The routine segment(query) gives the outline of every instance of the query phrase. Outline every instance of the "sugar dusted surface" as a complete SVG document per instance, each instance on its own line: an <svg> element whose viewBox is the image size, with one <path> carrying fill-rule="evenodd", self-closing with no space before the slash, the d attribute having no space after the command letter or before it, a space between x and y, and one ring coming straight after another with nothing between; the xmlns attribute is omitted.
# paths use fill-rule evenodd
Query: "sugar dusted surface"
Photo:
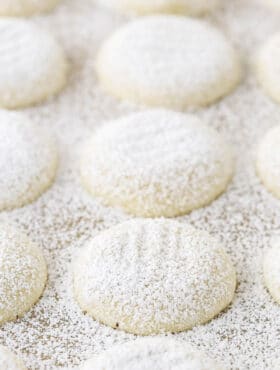
<svg viewBox="0 0 280 370"><path fill-rule="evenodd" d="M179 342L178 340L167 338L141 338L135 341L125 344L113 346L110 350L103 352L100 356L95 356L84 364L81 370L103 369L118 370L171 370L210 370L224 370L215 361L202 353L193 349L188 344Z"/></svg>
<svg viewBox="0 0 280 370"><path fill-rule="evenodd" d="M144 103L152 107L165 107L173 109L180 109L186 107L199 107L207 105L230 93L236 86L240 80L241 70L239 59L236 52L232 46L220 31L206 23L190 18L174 16L158 15L141 18L122 27L109 38L100 49L96 63L96 72L104 90L123 100Z"/></svg>
<svg viewBox="0 0 280 370"><path fill-rule="evenodd" d="M27 114L57 137L61 153L61 163L56 184L34 204L18 210L0 214L0 219L13 221L43 247L49 269L49 281L44 296L37 306L21 320L4 325L0 330L0 342L21 353L23 358L30 369L55 369L65 366L75 366L95 353L99 353L113 344L126 342L134 337L98 324L88 317L83 315L73 300L69 285L68 267L71 259L91 236L129 217L117 210L105 208L85 193L79 182L79 165L77 158L83 142L93 131L107 120L135 110L135 107L119 103L102 93L96 85L94 70L94 57L101 41L126 20L94 7L92 0L69 0L62 3L53 14L35 19L37 23L53 31L66 49L73 65L68 88L56 99L38 107L26 110ZM262 266L263 253L269 245L270 237L279 233L280 223L280 202L266 191L255 174L254 160L256 145L268 129L280 122L280 106L270 101L257 86L254 76L249 71L244 83L230 96L221 102L209 108L198 112L198 116L217 129L232 143L237 154L237 173L232 184L224 195L211 205L179 219L217 236L225 245L236 265L239 283L232 307L210 323L175 336L180 340L190 342L194 347L204 351L231 369L268 370L279 356L280 340L279 308L263 285ZM222 28L241 50L245 60L251 60L256 49L272 33L279 30L280 15L253 1L232 0L225 2L223 9L215 13L210 20Z"/></svg>
<svg viewBox="0 0 280 370"><path fill-rule="evenodd" d="M43 32L39 29L30 21L26 21L19 18L2 17L0 21L0 105L5 108L12 109L33 105L57 94L64 86L66 82L68 69L68 64L65 58L63 51L60 46L52 36L47 32Z"/></svg>
<svg viewBox="0 0 280 370"><path fill-rule="evenodd" d="M84 312L88 312L91 316L108 325L132 333L142 335L149 335L167 332L179 332L209 321L226 307L232 300L236 285L236 274L230 259L217 241L206 233L197 230L189 225L185 225L173 220L163 219L137 219L127 221L100 234L90 242L81 252L74 264L74 290L76 299Z"/></svg>
<svg viewBox="0 0 280 370"><path fill-rule="evenodd" d="M45 261L41 250L23 233L18 231L18 229L7 225L4 223L0 225L1 230L0 243L0 324L13 320L18 317L22 317L38 300L43 293L47 278L47 270Z"/></svg>
<svg viewBox="0 0 280 370"><path fill-rule="evenodd" d="M103 128L98 130L85 146L85 152L82 157L81 164L81 174L83 185L94 197L100 197L105 205L119 206L131 214L140 217L172 217L188 213L192 210L208 204L225 191L234 171L234 162L231 147L216 131L199 120L193 115L157 109L129 115L106 124Z"/></svg>
<svg viewBox="0 0 280 370"><path fill-rule="evenodd" d="M22 206L38 198L52 183L55 177L58 160L56 144L54 139L49 135L47 130L43 130L31 120L27 119L24 115L12 112L0 110L0 169L1 173L0 186L0 210L7 210Z"/></svg>

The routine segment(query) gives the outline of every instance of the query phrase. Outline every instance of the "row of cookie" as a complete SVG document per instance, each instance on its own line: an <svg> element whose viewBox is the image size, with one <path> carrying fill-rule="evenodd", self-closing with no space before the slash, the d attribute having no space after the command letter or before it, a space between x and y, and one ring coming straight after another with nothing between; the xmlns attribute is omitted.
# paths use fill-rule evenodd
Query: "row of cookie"
<svg viewBox="0 0 280 370"><path fill-rule="evenodd" d="M232 300L236 284L236 275L231 261L219 243L208 235L200 232L190 226L167 220L131 220L100 234L80 252L78 259L74 258L73 285L75 297L82 310L87 312L102 323L133 333L142 335L157 334L169 331L176 332L189 329L196 325L207 322L224 309ZM47 277L46 266L40 249L18 230L6 224L1 224L0 273L0 323L21 317L39 298L43 291ZM177 353L167 342L163 351L174 357L183 356L182 361L206 362L205 358L182 347ZM103 358L91 360L84 365L84 369L101 367L105 358L110 361L107 353ZM144 354L143 361L159 361L159 358L145 358L148 354ZM122 360L119 365L128 360L124 351ZM131 360L138 355L134 353Z"/></svg>
<svg viewBox="0 0 280 370"><path fill-rule="evenodd" d="M72 268L74 296L82 311L102 323L117 329L142 336L184 331L205 323L212 319L225 309L233 301L236 285L236 273L230 258L217 240L206 233L173 220L161 219L132 219L99 234L74 256ZM38 300L42 294L47 281L47 269L41 249L23 233L10 225L2 223L0 245L0 323L15 320L25 314ZM280 249L278 244L267 253L264 264L264 273L267 286L274 297L279 300L280 273L279 266Z"/></svg>
<svg viewBox="0 0 280 370"><path fill-rule="evenodd" d="M74 295L82 310L101 322L107 325L141 335L157 334L170 331L177 332L189 329L196 325L205 323L222 311L232 300L236 284L236 274L229 257L216 240L190 226L169 220L136 219L116 226L100 234L80 251L78 258L73 258L73 287ZM2 223L0 245L0 324L19 318L35 304L42 294L47 280L47 268L41 250L23 233L10 225ZM189 362L195 354L195 362L199 359L199 355L182 348L179 352L171 353L172 356L184 355L182 361ZM0 365L10 353L2 355L0 351ZM85 365L85 369L93 367L91 360ZM163 351L169 353L168 345ZM158 361L152 357L151 361ZM203 364L206 359L202 357Z"/></svg>
<svg viewBox="0 0 280 370"><path fill-rule="evenodd" d="M241 80L242 68L238 55L232 46L220 31L203 21L177 16L152 16L141 18L126 25L112 35L104 44L99 51L96 62L96 72L102 87L117 98L149 106L157 106L179 110L188 107L200 107L213 103L231 92ZM3 17L0 21L0 107L12 109L28 106L41 102L59 92L66 84L69 66L63 51L56 41L48 34L30 22ZM256 58L256 73L263 88L276 100L280 100L280 76L278 72L280 35L278 34L270 39Z"/></svg>
<svg viewBox="0 0 280 370"><path fill-rule="evenodd" d="M165 110L156 109L132 114L108 123L96 131L92 137L84 146L81 163L81 179L84 186L94 197L99 199L106 205L120 208L133 215L143 217L173 217L189 213L193 210L207 205L225 191L234 173L234 157L231 148L221 135L192 115ZM44 130L20 113L0 110L0 166L1 170L0 191L0 210L8 210L23 206L37 199L52 183L55 177L58 164L58 156L55 140ZM262 181L271 192L280 198L280 150L280 129L278 125L267 133L259 146L256 163L257 171Z"/></svg>
<svg viewBox="0 0 280 370"><path fill-rule="evenodd" d="M115 345L109 350L85 362L80 368L80 370L141 370L145 369L162 370L182 370L186 369L197 370L225 370L225 368L212 359L208 357L203 353L194 349L189 345L174 339L166 338L147 338L138 340L121 345ZM5 347L0 347L0 368L4 370L24 370L26 369L22 361L18 358ZM272 370L280 370L279 362Z"/></svg>
<svg viewBox="0 0 280 370"><path fill-rule="evenodd" d="M208 202L223 191L233 172L232 156L221 137L212 129L204 125L192 116L166 111L155 111L135 114L108 125L98 131L87 146L82 163L82 171L84 178L88 179L90 190L97 196L103 196L106 202L123 200L122 206L137 215L165 216L191 210ZM29 121L23 119L21 114L2 111L1 134L1 171L2 175L0 185L1 207L8 208L17 207L35 199L52 181L57 163L57 155L52 143L40 129ZM279 134L278 127L268 134L260 148L260 168L264 164L263 174L269 179L269 165L275 172L279 168L275 163L275 154L280 146L274 147L271 143ZM133 260L128 251L125 255L117 257L120 261ZM139 247L139 240L134 233L129 239ZM152 240L153 236L159 237L160 232L151 232L147 240ZM97 275L104 278L108 275L105 270ZM86 267L83 265L81 278L85 278ZM139 253L151 258L155 255L146 253ZM18 265L12 272L22 271ZM121 291L119 285L111 291ZM274 182L278 178L272 174L271 178ZM9 316L3 317L3 321L10 320ZM272 164L268 152L274 157ZM14 293L12 285L10 303ZM15 259L22 262L23 258L19 256ZM92 260L87 255L84 262ZM119 275L121 262L117 263ZM87 284L83 281L82 287L86 289ZM3 263L7 263L9 257L5 257ZM18 279L6 279L14 283ZM77 287L77 291L80 295L82 290ZM126 229L133 230L133 224ZM112 248L111 255L118 248ZM154 245L160 245L159 241L155 241ZM3 237L3 242L10 237ZM121 322L116 321L121 329ZM141 319L142 326L146 320ZM173 260L167 257L162 260ZM14 316L21 315L17 311ZM176 236L176 231L170 234ZM16 248L18 254L21 248ZM127 281L132 282L132 276ZM0 253L4 253L4 246ZM121 240L117 245L122 245ZM41 273L45 270L40 268ZM93 265L91 261L89 268ZM41 283L41 288L45 285Z"/></svg>
<svg viewBox="0 0 280 370"><path fill-rule="evenodd" d="M236 286L236 273L230 258L218 241L206 233L173 220L163 219L132 219L99 234L73 256L72 272L73 276L73 294L82 311L88 314L98 321L114 328L138 335L150 335L168 332L181 332L207 322L219 314L233 299ZM38 300L43 293L47 280L47 268L41 249L23 233L12 225L1 223L0 282L0 324L22 317Z"/></svg>

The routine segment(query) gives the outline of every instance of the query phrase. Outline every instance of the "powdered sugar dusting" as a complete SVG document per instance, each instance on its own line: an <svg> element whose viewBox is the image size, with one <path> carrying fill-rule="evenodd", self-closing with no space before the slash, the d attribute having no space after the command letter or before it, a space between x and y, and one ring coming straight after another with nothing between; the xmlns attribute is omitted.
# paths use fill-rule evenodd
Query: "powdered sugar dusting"
<svg viewBox="0 0 280 370"><path fill-rule="evenodd" d="M111 347L114 343L119 344L136 339L135 337L99 324L83 314L73 300L68 269L73 255L92 237L129 217L117 210L104 207L83 190L79 178L79 165L80 153L85 140L106 121L138 109L116 101L102 92L98 86L94 72L94 57L103 40L115 29L125 22L124 18L96 8L91 0L65 0L53 14L35 19L37 23L53 31L66 50L72 63L72 71L68 87L58 98L38 107L26 110L26 114L34 119L38 125L46 128L57 137L60 150L60 166L58 176L54 186L34 203L24 208L0 214L0 218L12 221L25 230L43 248L48 263L49 279L43 298L23 319L2 326L0 330L0 341L21 355L30 369L56 369L60 367L76 366L91 356ZM210 108L199 111L198 116L217 129L233 144L237 157L236 175L227 192L209 206L180 218L180 222L190 223L201 230L205 230L223 241L237 268L238 286L232 307L207 324L174 336L184 342L190 342L194 348L199 348L231 369L246 370L266 370L271 368L279 356L280 341L279 328L279 308L264 287L262 272L263 251L269 245L271 236L280 232L280 202L267 192L255 174L255 151L260 140L268 129L280 123L280 108L266 97L258 87L254 77L248 69L248 77L235 93ZM258 5L252 0L226 0L221 10L214 13L209 20L222 28L240 49L245 59L249 61L257 47L261 45L269 35L279 30L280 13L270 11L267 7Z"/></svg>
<svg viewBox="0 0 280 370"><path fill-rule="evenodd" d="M8 321L14 320L18 317L20 317L35 304L43 292L45 286L47 275L47 271L45 262L42 253L38 247L29 240L26 236L16 229L2 223L0 226L0 313L0 323L2 324Z"/></svg>
<svg viewBox="0 0 280 370"><path fill-rule="evenodd" d="M4 17L0 19L0 106L9 109L15 109L19 107L23 107L37 103L54 95L60 91L65 84L67 75L68 67L63 51L51 34L38 27L30 22L17 18L12 18Z"/></svg>
<svg viewBox="0 0 280 370"><path fill-rule="evenodd" d="M139 220L125 222L98 236L90 242L88 247L84 249L75 264L74 275L74 283L75 295L82 309L101 321L119 329L142 335L157 334L161 332L175 332L185 330L197 325L208 321L223 310L232 300L236 284L235 271L230 261L219 244L215 240L190 226L169 220Z"/></svg>
<svg viewBox="0 0 280 370"><path fill-rule="evenodd" d="M19 207L35 200L51 185L56 173L58 159L57 156L57 149L54 140L47 131L41 129L30 120L19 113L8 112L3 110L0 113L0 169L1 173L0 186L0 209L3 210Z"/></svg>
<svg viewBox="0 0 280 370"><path fill-rule="evenodd" d="M178 108L204 106L211 103L232 91L240 81L241 69L239 58L233 47L220 31L205 22L185 17L158 15L141 18L128 24L112 35L101 48L97 58L96 67L97 73L103 88L119 98L152 106L168 107L174 109Z"/></svg>
<svg viewBox="0 0 280 370"><path fill-rule="evenodd" d="M222 367L202 353L193 349L188 345L177 340L165 338L146 338L136 340L135 342L124 345L118 345L100 355L95 357L87 362L82 368L82 370L101 369L116 370L120 369L125 370L170 370L168 369L177 370L222 370Z"/></svg>
<svg viewBox="0 0 280 370"><path fill-rule="evenodd" d="M205 205L212 201L225 190L232 177L234 170L234 164L232 150L222 137L213 130L205 125L192 115L182 114L164 110L154 110L133 114L108 124L102 129L95 133L87 145L82 160L81 174L83 183L90 193L100 198L107 204L120 207L135 215L147 217L157 217L164 216L169 217L185 214L192 210Z"/></svg>

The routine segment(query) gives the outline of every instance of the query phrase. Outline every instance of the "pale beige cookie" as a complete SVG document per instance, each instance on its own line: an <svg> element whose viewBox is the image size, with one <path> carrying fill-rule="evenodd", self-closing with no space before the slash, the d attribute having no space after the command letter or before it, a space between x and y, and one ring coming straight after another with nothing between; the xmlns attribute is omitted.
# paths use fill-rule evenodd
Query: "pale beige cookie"
<svg viewBox="0 0 280 370"><path fill-rule="evenodd" d="M3 346L0 346L0 370L26 370L26 369L22 361L13 353L7 348Z"/></svg>
<svg viewBox="0 0 280 370"><path fill-rule="evenodd" d="M61 0L0 0L0 16L14 16L18 17L23 16L30 16L35 14L42 13L52 10L59 2Z"/></svg>
<svg viewBox="0 0 280 370"><path fill-rule="evenodd" d="M170 13L195 15L195 16L204 14L210 11L216 9L220 5L221 1L219 0L152 0L154 1L148 0L96 0L100 4L122 12L143 15L157 13Z"/></svg>
<svg viewBox="0 0 280 370"><path fill-rule="evenodd" d="M160 15L141 18L124 26L113 34L102 46L97 57L96 70L101 86L109 93L122 100L130 101L141 105L154 106L176 109L205 106L214 102L231 92L239 82L241 77L241 68L239 59L235 50L222 33L218 30L205 22L185 17Z"/></svg>
<svg viewBox="0 0 280 370"><path fill-rule="evenodd" d="M98 356L92 358L82 365L81 370L156 370L223 370L224 368L212 359L208 357L203 353L194 349L189 345L170 338L157 338L143 338L121 345L116 345Z"/></svg>
<svg viewBox="0 0 280 370"><path fill-rule="evenodd" d="M0 211L20 207L25 205L37 199L43 192L49 188L55 178L58 161L58 157L57 148L54 139L44 130L21 114L17 113L0 110L0 170L1 174L0 183Z"/></svg>
<svg viewBox="0 0 280 370"><path fill-rule="evenodd" d="M280 126L276 126L267 132L261 141L258 149L256 165L258 174L262 182L268 190L272 193L277 197L280 198Z"/></svg>
<svg viewBox="0 0 280 370"><path fill-rule="evenodd" d="M82 160L81 171L82 181L86 189L94 196L99 198L107 205L119 207L132 214L143 217L171 217L187 213L197 208L207 205L225 190L232 177L234 170L234 163L231 148L214 129L205 125L195 116L163 110L153 110L133 114L107 124L95 133L85 148Z"/></svg>
<svg viewBox="0 0 280 370"><path fill-rule="evenodd" d="M274 100L280 104L280 71L279 67L280 61L280 33L277 33L269 38L261 48L257 54L255 60L255 67L256 75L260 85L266 94L270 96Z"/></svg>
<svg viewBox="0 0 280 370"><path fill-rule="evenodd" d="M166 332L179 332L207 322L213 318L229 305L233 298L236 285L236 279L235 270L230 259L220 244L213 238L206 233L197 230L190 226L175 221L164 219L135 219L114 227L100 234L88 243L74 262L74 295L82 310L100 322L112 327L131 333L141 335L148 335Z"/></svg>
<svg viewBox="0 0 280 370"><path fill-rule="evenodd" d="M8 18L0 18L0 107L5 108L12 109L24 107L39 103L51 97L59 92L65 86L67 77L68 65L63 50L53 37L47 32L41 29L33 23L23 20Z"/></svg>
<svg viewBox="0 0 280 370"><path fill-rule="evenodd" d="M47 280L47 267L42 253L38 246L34 243L23 233L19 230L6 224L1 223L0 226L0 324L10 321L15 320L19 317L23 316L38 300L42 294Z"/></svg>

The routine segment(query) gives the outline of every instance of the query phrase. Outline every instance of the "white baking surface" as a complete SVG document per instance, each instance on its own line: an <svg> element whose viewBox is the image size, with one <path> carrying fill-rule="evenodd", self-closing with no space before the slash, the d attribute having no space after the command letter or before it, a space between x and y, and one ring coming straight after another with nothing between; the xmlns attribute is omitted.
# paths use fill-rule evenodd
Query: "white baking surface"
<svg viewBox="0 0 280 370"><path fill-rule="evenodd" d="M79 177L79 153L84 141L97 128L108 120L139 109L134 106L120 103L103 93L98 87L94 71L95 55L103 39L127 20L106 10L98 9L92 0L65 0L51 15L34 18L36 23L51 30L63 45L72 64L71 74L68 86L60 96L42 105L23 111L29 116L56 136L60 149L60 169L54 186L32 205L16 210L0 214L0 219L11 221L27 232L43 248L49 267L49 281L42 299L23 319L2 326L0 330L0 343L8 346L20 354L30 369L53 369L76 366L92 354L101 352L115 343L123 343L135 337L101 325L83 314L73 301L69 268L71 259L88 240L100 231L130 217L120 211L103 207L97 200L91 198L81 187ZM280 202L268 193L255 175L254 158L257 143L269 128L280 123L280 107L269 100L257 86L255 79L249 67L256 49L272 33L280 29L280 15L251 0L225 0L224 8L209 17L209 21L219 26L239 48L246 65L245 80L234 93L214 106L197 112L198 116L223 133L234 146L237 159L236 175L232 184L224 195L205 209L201 209L178 219L209 232L223 241L237 268L239 282L234 302L230 308L208 324L175 336L180 340L188 342L225 364L230 369L270 369L275 358L280 357L280 308L272 299L263 285L262 266L263 251L269 246L270 237L280 233Z"/></svg>

